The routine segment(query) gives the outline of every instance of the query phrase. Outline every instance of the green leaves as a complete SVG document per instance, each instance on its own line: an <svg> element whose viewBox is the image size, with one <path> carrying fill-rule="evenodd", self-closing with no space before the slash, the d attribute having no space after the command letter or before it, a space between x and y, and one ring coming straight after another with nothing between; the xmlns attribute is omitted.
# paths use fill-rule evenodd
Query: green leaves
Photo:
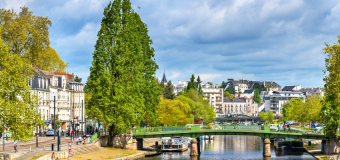
<svg viewBox="0 0 340 160"><path fill-rule="evenodd" d="M327 55L327 58L325 58L325 66L326 70L322 70L324 74L328 74L323 79L325 83L325 90L327 95L325 97L322 101L322 107L321 112L320 114L325 121L325 126L327 137L328 135L331 139L332 138L336 135L337 137L340 134L338 129L340 126L340 111L339 113L340 107L340 79L339 75L340 71L340 36L338 36L338 41L332 45L328 44L330 43L325 43L326 47L323 49L325 54Z"/></svg>
<svg viewBox="0 0 340 160"><path fill-rule="evenodd" d="M0 128L10 127L10 130L6 132L10 132L16 140L27 140L32 138L33 134L33 130L36 126L36 124L41 125L42 123L40 114L37 111L38 102L38 98L35 93L30 93L30 89L28 85L28 80L31 79L30 75L34 69L19 55L10 53L6 46L0 38L0 105L1 109L0 116ZM1 134L2 132L5 130L1 130Z"/></svg>
<svg viewBox="0 0 340 160"><path fill-rule="evenodd" d="M254 94L253 100L257 103L261 103L261 98L259 92L259 90L257 89L255 89Z"/></svg>
<svg viewBox="0 0 340 160"><path fill-rule="evenodd" d="M139 126L141 122L153 125L157 124L157 110L156 106L160 100L160 89L157 85L155 76L155 72L158 66L154 60L154 49L151 47L152 41L148 35L148 30L145 23L142 22L138 14L131 9L131 4L129 0L115 0L104 9L104 16L101 23L101 28L98 33L98 38L93 55L92 65L90 69L90 76L87 81L86 86L86 94L92 96L88 98L87 111L90 117L98 117L100 121L104 121L105 125L110 127L110 136L117 134L129 129L133 126Z"/></svg>

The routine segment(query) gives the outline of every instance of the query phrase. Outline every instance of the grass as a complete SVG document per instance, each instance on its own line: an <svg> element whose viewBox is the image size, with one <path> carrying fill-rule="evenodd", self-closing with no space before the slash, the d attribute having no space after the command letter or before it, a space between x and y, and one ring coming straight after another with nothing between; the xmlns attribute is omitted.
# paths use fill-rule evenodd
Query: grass
<svg viewBox="0 0 340 160"><path fill-rule="evenodd" d="M98 160L111 159L123 157L128 156L139 153L141 153L141 151L126 149L121 149L110 147L103 147L102 149L92 152L84 154L72 156L72 160ZM61 160L67 160L68 158L64 159Z"/></svg>
<svg viewBox="0 0 340 160"><path fill-rule="evenodd" d="M30 157L25 159L26 160L35 160L47 154L48 153L41 152L39 153L38 153Z"/></svg>
<svg viewBox="0 0 340 160"><path fill-rule="evenodd" d="M308 146L308 143L304 143L304 147L305 145L307 149L308 148L310 150L311 150L318 144L311 144L311 146Z"/></svg>

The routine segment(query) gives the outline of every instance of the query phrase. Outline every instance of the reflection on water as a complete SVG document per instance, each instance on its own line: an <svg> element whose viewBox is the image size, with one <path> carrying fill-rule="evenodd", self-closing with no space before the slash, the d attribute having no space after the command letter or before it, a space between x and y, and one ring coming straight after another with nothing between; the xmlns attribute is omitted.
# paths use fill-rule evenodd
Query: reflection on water
<svg viewBox="0 0 340 160"><path fill-rule="evenodd" d="M264 159L262 155L262 141L260 137L254 136L228 135L223 136L215 136L213 140L200 140L201 150L201 155L196 159L214 159L218 160L231 159L238 160L253 159L260 160ZM274 149L271 145L271 155L272 155L270 159L275 159L279 160L284 159L302 159L307 160L312 159L314 160L315 158L305 152L298 152L276 151ZM190 154L190 147L188 151L182 152L163 152L161 155L150 157L145 158L145 160L176 159L184 159L186 160L191 159Z"/></svg>

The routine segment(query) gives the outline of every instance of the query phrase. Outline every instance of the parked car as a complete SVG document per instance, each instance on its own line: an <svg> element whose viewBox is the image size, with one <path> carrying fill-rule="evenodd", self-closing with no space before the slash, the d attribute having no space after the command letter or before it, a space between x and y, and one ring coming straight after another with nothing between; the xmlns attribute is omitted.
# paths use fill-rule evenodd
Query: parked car
<svg viewBox="0 0 340 160"><path fill-rule="evenodd" d="M53 129L49 129L46 133L46 136L54 136L54 134L55 134Z"/></svg>

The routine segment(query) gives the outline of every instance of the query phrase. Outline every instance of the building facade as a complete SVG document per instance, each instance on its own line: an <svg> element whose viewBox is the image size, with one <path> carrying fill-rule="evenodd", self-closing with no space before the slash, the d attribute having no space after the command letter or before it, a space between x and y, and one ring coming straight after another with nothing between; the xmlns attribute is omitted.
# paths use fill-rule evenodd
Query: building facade
<svg viewBox="0 0 340 160"><path fill-rule="evenodd" d="M259 111L258 110L258 104L255 103L252 99L248 98L237 98L231 99L227 97L228 98L223 98L222 110L222 114L227 115L235 114L238 115L254 116L258 116Z"/></svg>
<svg viewBox="0 0 340 160"><path fill-rule="evenodd" d="M277 83L273 81L257 81L239 80L235 80L237 81L232 81L228 82L226 88L223 89L225 89L229 87L233 87L235 88L235 92L239 93L239 92L243 93L244 91L245 90L257 83L261 86L263 85L265 87L270 88L270 90L275 91L281 91L281 86Z"/></svg>
<svg viewBox="0 0 340 160"><path fill-rule="evenodd" d="M215 107L216 116L222 113L221 108L222 110L223 96L223 88L218 88L218 85L214 86L215 85L205 84L200 84L203 92L203 99L208 100L209 100L209 103L214 107Z"/></svg>
<svg viewBox="0 0 340 160"><path fill-rule="evenodd" d="M301 98L304 102L304 97L305 97L302 92L283 91L273 91L272 94L264 96L265 106L265 112L269 113L268 112L269 110L273 111L273 113L277 115L281 115L282 113L282 108L283 104L293 98Z"/></svg>
<svg viewBox="0 0 340 160"><path fill-rule="evenodd" d="M300 90L306 97L310 96L314 96L318 95L322 96L326 96L326 93L325 93L323 88L319 87L317 88L313 88L313 87L311 88L303 88Z"/></svg>
<svg viewBox="0 0 340 160"><path fill-rule="evenodd" d="M33 80L30 80L29 82L31 94L36 94L39 98L38 105L38 112L41 114L42 118L46 125L42 129L44 130L53 128L53 124L54 114L56 117L56 121L60 123L61 129L65 131L70 128L71 123L70 122L74 120L79 124L79 120L83 120L81 118L82 115L84 120L85 113L85 108L80 109L81 107L85 107L83 102L85 95L83 89L84 85L82 84L84 83L74 82L74 74L66 73L52 72L44 71L35 66L34 76ZM77 128L81 129L80 124Z"/></svg>

